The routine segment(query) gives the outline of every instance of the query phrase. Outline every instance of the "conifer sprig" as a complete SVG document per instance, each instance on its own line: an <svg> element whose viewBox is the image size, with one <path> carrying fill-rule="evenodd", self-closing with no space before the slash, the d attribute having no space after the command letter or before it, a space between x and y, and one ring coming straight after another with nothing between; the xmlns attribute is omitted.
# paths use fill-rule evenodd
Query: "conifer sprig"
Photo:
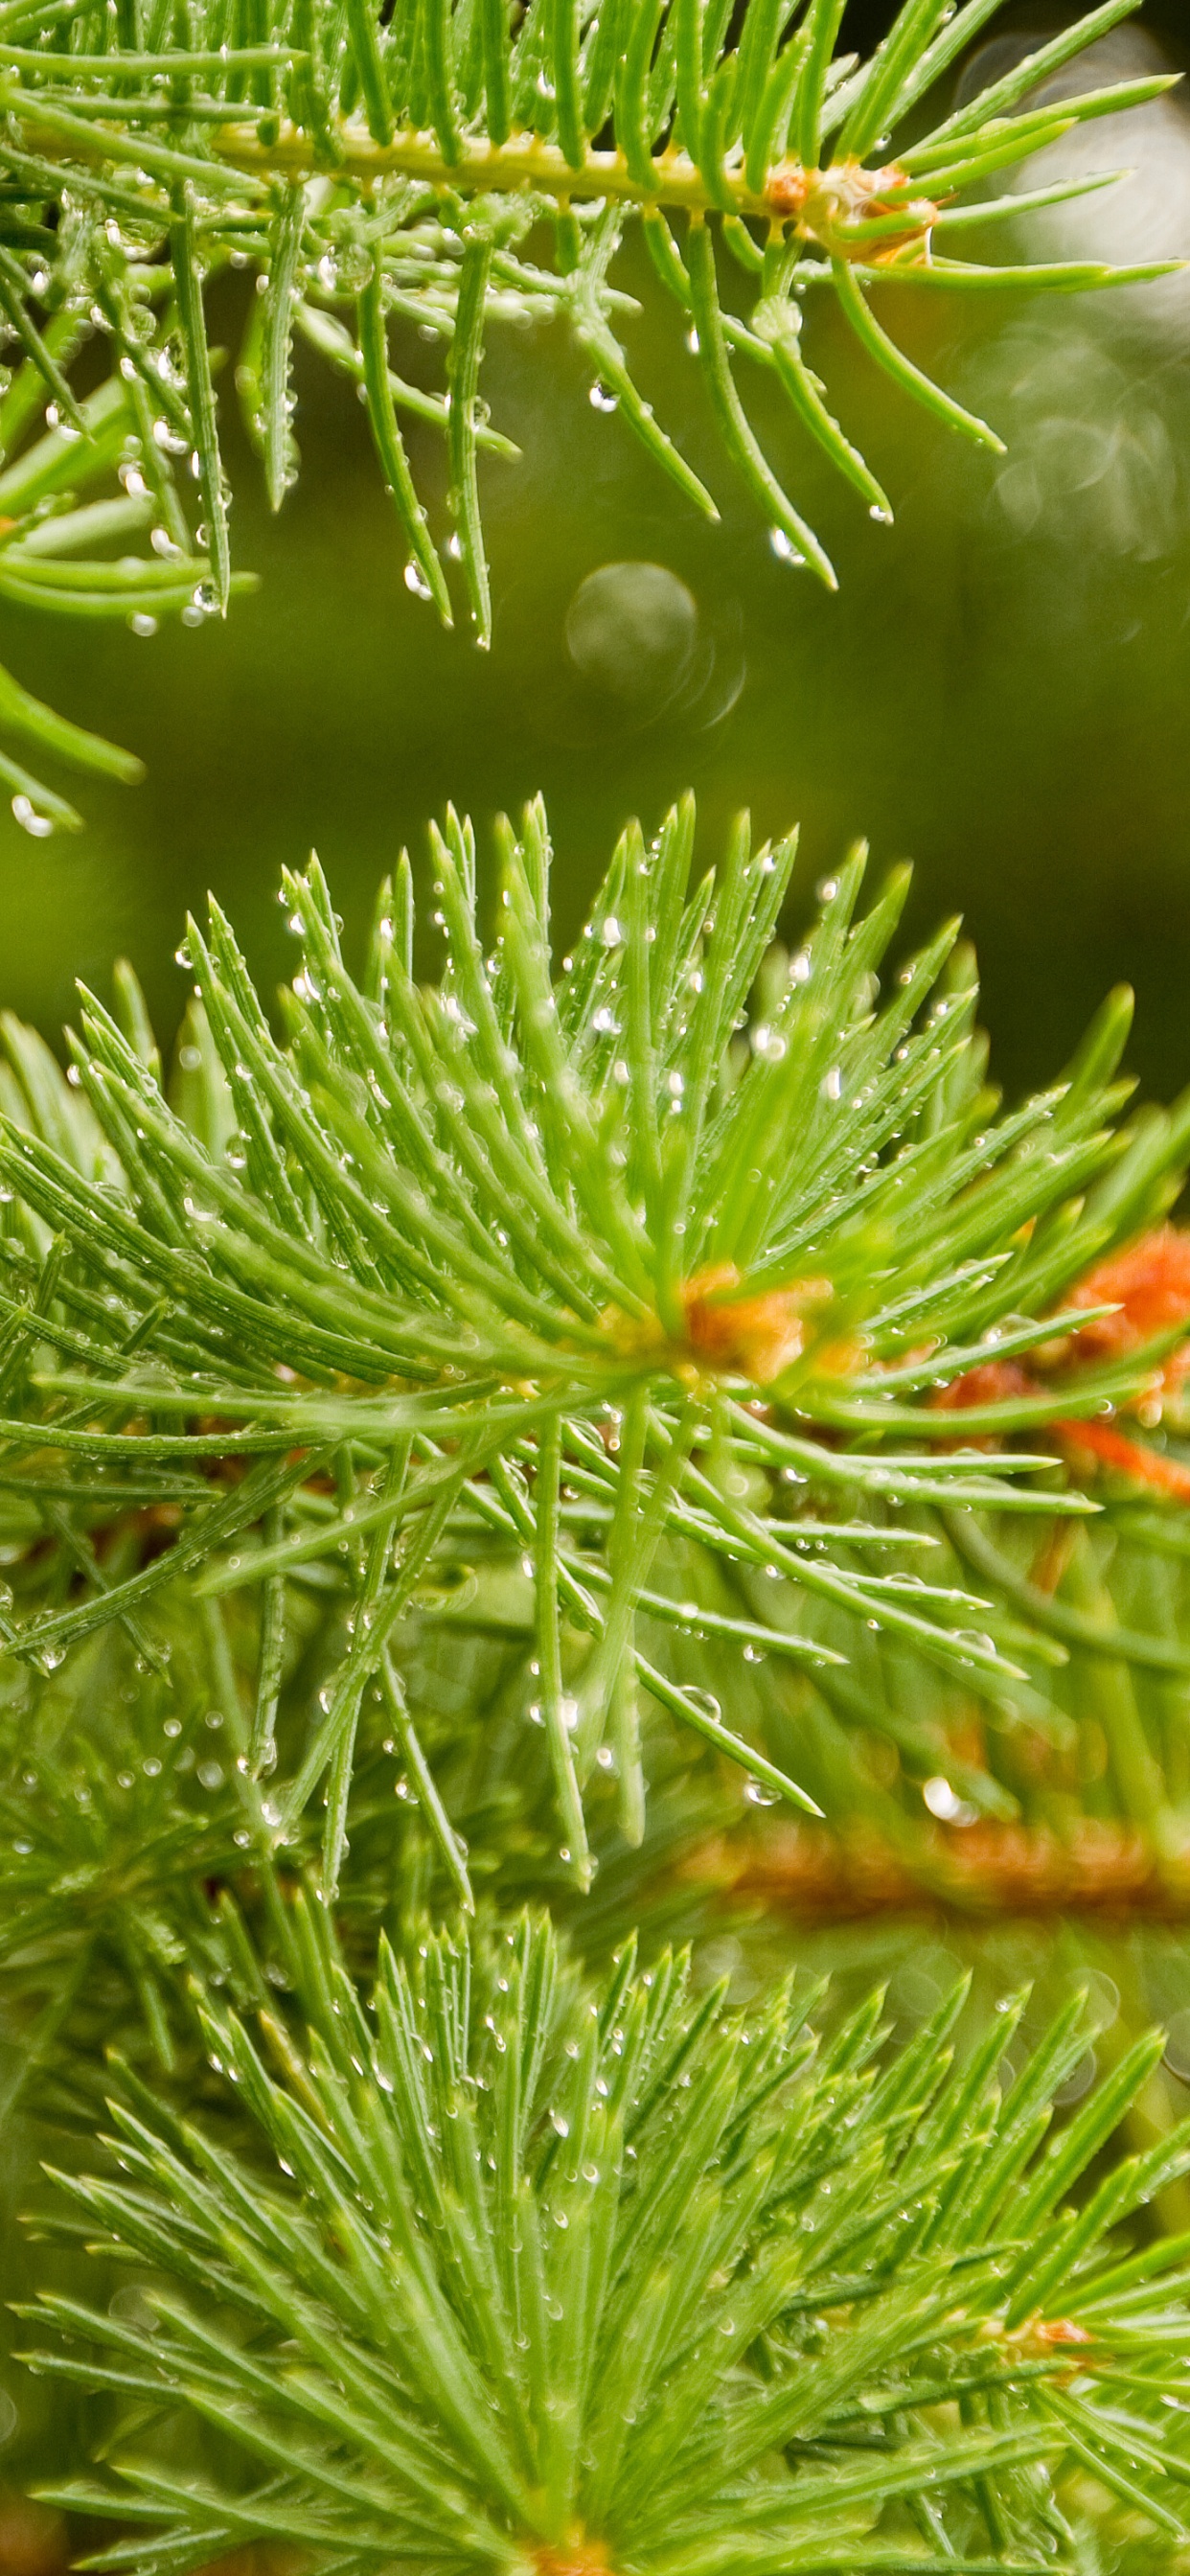
<svg viewBox="0 0 1190 2576"><path fill-rule="evenodd" d="M166 615L198 623L214 609L210 560L196 542L160 467L162 448L149 434L152 418L141 379L118 374L77 405L64 374L84 334L84 322L66 303L42 333L27 325L31 350L0 398L0 600L76 618L127 620L139 634L150 635ZM140 759L61 717L0 669L0 734L87 774L133 783L144 774ZM78 810L7 750L0 752L0 787L9 792L15 818L35 837L82 826ZM152 532L148 553L126 550ZM234 575L237 590L253 587L251 574Z"/></svg>
<svg viewBox="0 0 1190 2576"><path fill-rule="evenodd" d="M245 1766L260 1783L257 1827L283 1839L319 1789L327 1800L325 1884L338 1878L360 1709L379 1692L408 1748L461 1893L466 1868L432 1788L399 1678L399 1640L477 1549L526 1560L535 1588L531 1707L550 1744L567 1861L589 1874L582 1785L600 1767L619 1778L623 1830L642 1831L641 1690L750 1769L758 1789L810 1803L792 1775L679 1676L664 1640L691 1625L832 1683L872 1633L993 1706L1066 1656L1037 1602L888 1554L938 1540L937 1508L989 1558L982 1515L1080 1515L1093 1508L1036 1440L1056 1411L1053 1391L1012 1392L956 1417L934 1395L992 1349L1001 1361L1096 1319L1083 1303L1062 1316L1062 1289L1160 1214L1180 1185L1190 1104L1113 1128L1127 1002L1113 997L1060 1085L1009 1112L986 1087L971 962L948 930L896 974L882 1003L876 978L907 890L904 871L860 917L861 852L822 887L818 926L794 957L770 948L795 844L754 852L741 824L722 870L688 892L694 813L684 806L647 850L635 826L624 837L574 956L550 967L548 838L540 809L501 835L497 942L482 943L470 830L453 819L434 845L435 901L448 959L437 986L413 981L410 871L382 892L363 980L351 977L318 865L284 890L304 952L275 1038L219 908L183 951L198 980L172 1103L133 987L122 985L123 1024L87 996L69 1085L47 1083L44 1050L31 1054L0 1141L9 1355L0 1437L21 1477L71 1474L85 1528L111 1520L128 1473L161 1475L177 1535L120 1578L47 1599L45 1558L33 1567L7 1651L53 1664L116 1619L152 1622L180 1577L211 1595L252 1589L262 1603L257 1704ZM349 1589L342 1645L313 1720L273 1778L286 1587L321 1565ZM1171 1334L1069 1373L1059 1401L1072 1423L1146 1389ZM697 1565L718 1560L747 1574L750 1600L700 1605ZM1112 1650L1182 1674L1190 1646L1122 1632Z"/></svg>
<svg viewBox="0 0 1190 2576"><path fill-rule="evenodd" d="M1086 192L1098 177L1005 198L1002 175L1082 122L1140 103L1168 85L1158 76L1029 106L1046 79L1127 14L1136 0L1108 0L963 109L938 113L939 84L992 16L999 0L907 0L870 62L837 52L840 0L753 1L734 15L717 0L530 0L526 7L276 0L244 20L218 0L192 0L183 22L160 0L134 0L114 17L91 1L7 0L0 28L0 147L11 248L0 242L0 297L55 400L71 408L54 331L98 328L137 404L142 470L175 543L197 482L214 606L226 607L231 576L225 481L204 299L207 282L231 262L252 265L259 284L237 377L275 508L296 473L291 372L296 337L357 382L408 549L408 584L452 620L448 559L458 557L475 637L489 641L490 603L476 470L481 449L501 449L478 388L490 322L567 318L590 359L601 403L618 412L689 501L714 517L717 504L637 387L621 336L632 301L612 281L625 224L640 220L661 281L682 312L724 448L786 555L834 585L830 559L759 442L738 377L762 371L877 520L892 515L884 491L830 410L802 338L803 297L830 290L869 358L933 414L987 447L1001 440L925 374L896 343L897 290L1073 292L1160 274L1160 266L984 265L954 252L1012 210ZM433 527L410 468L402 420L432 421L447 435L449 543ZM445 381L436 393L408 385L391 369L387 326L396 318L438 339ZM554 236L551 266L537 254L543 232Z"/></svg>
<svg viewBox="0 0 1190 2576"><path fill-rule="evenodd" d="M273 1907L281 1970L306 2012L295 2030L261 1979L259 2044L226 2005L200 2001L213 2062L258 2146L166 2112L131 2078L114 2104L113 2171L61 2181L92 2244L137 2266L144 2323L48 2294L33 2313L63 2340L26 2358L126 2402L128 2430L112 2444L117 2482L59 2488L57 2500L120 2519L126 2534L86 2563L182 2573L251 2541L294 2544L319 2572L389 2568L714 2571L1030 2571L1084 2563L1063 2500L1063 2467L1089 2468L1150 2530L1184 2540L1188 2462L1180 2427L1187 2321L1178 2244L1133 2245L1115 2232L1190 2161L1186 2128L1116 2165L1089 2193L1083 2179L1155 2062L1161 2035L1141 2039L1065 2125L1051 2128L1053 2097L1086 2045L1076 1997L1006 2086L996 2080L1020 2002L955 2060L961 1987L884 2067L878 1997L820 2047L807 2021L817 1998L781 1987L746 2017L691 1989L686 1962L668 1956L638 1975L631 1943L598 1994L578 1986L541 1923L471 1946L433 1937L408 1969L384 1947L370 2009L342 1969L321 1906ZM179 2464L175 2433L186 2419L216 2438L209 2463Z"/></svg>

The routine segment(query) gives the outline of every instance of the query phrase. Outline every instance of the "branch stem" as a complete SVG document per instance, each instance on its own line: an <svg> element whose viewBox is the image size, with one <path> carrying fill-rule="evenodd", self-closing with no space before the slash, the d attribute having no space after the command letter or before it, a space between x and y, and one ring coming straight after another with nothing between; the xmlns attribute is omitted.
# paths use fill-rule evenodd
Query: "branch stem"
<svg viewBox="0 0 1190 2576"><path fill-rule="evenodd" d="M365 187L401 176L461 195L534 193L565 200L574 198L708 212L714 204L702 173L683 151L667 149L653 158L647 184L632 172L620 150L585 147L579 166L573 166L559 147L527 131L513 132L504 144L463 136L456 160L448 160L432 132L404 129L382 144L360 123L346 120L337 127L334 175ZM304 129L287 122L267 144L252 125L224 127L210 137L211 177L231 169L262 183L327 175L325 156ZM116 149L122 159L130 157L129 138L109 127L62 115L39 122L40 99L9 88L0 91L0 102L20 121L26 143L45 157L103 161ZM801 165L784 163L760 191L749 187L742 171L727 171L722 182L736 214L788 221L795 208L775 204L770 189L779 175L783 198L795 193ZM187 174L196 176L199 164L189 156Z"/></svg>

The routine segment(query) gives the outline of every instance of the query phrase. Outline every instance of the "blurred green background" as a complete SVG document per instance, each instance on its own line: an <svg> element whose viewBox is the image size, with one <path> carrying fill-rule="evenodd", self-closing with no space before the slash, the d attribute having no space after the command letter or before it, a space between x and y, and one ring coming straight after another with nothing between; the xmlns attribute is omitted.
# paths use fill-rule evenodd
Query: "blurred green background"
<svg viewBox="0 0 1190 2576"><path fill-rule="evenodd" d="M172 961L185 907L215 888L266 979L285 971L284 919L273 903L280 868L318 847L353 938L358 939L380 874L406 839L422 864L425 822L450 796L480 823L544 789L560 850L559 929L572 929L621 822L635 811L650 825L687 783L696 787L707 854L743 803L764 832L803 824L802 896L850 838L867 833L879 863L916 858L915 927L961 908L979 945L999 1066L1011 1089L1050 1075L1105 987L1127 976L1142 1003L1132 1061L1149 1089L1168 1095L1190 1075L1183 994L1190 941L1190 837L1185 790L1190 633L1190 282L1071 300L883 293L884 321L1010 441L1005 461L948 436L877 376L825 309L808 317L807 346L896 503L896 527L876 528L777 411L756 411L773 453L839 564L838 598L780 560L717 448L676 319L630 255L621 270L642 305L627 334L646 389L720 499L722 524L709 528L658 479L619 419L591 406L589 369L564 336L495 328L483 382L495 422L520 441L524 461L483 467L497 622L490 657L440 629L403 582L404 552L353 395L302 348L296 363L303 478L273 522L239 424L230 362L220 380L238 562L260 572L260 592L199 631L69 627L11 607L0 613L0 658L59 707L141 752L150 774L140 789L83 787L86 833L37 843L0 818L1 999L55 1036L80 975L103 986L114 955L131 955L166 1031L179 1011L183 980ZM700 622L685 680L633 650L629 580L622 633L608 584L603 687L576 671L565 636L574 591L599 566L643 561L666 567L692 594ZM1074 215L1109 255L1190 251L1190 111L1176 101L1147 113L1136 179ZM1116 43L1190 60L1183 0L1171 0ZM1137 160L1131 117L1089 128L1096 167ZM445 531L441 442L414 431L414 463ZM441 352L409 334L394 363L427 384L441 384ZM1006 10L996 35L1041 33L1070 14L1043 5ZM221 289L218 327L234 356L249 281ZM855 41L879 32L880 9L853 10ZM1019 227L1004 248L1041 247Z"/></svg>

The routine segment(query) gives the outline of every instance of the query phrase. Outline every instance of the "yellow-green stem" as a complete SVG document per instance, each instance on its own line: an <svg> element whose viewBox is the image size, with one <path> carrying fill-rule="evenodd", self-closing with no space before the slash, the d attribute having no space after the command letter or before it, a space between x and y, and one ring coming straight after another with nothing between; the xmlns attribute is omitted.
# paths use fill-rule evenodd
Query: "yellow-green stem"
<svg viewBox="0 0 1190 2576"><path fill-rule="evenodd" d="M313 137L289 123L264 145L255 127L225 126L209 138L213 164L262 182L330 175L366 188L398 176L463 195L536 193L564 202L576 198L708 213L716 208L703 175L685 153L668 147L653 159L647 184L634 174L620 150L586 147L578 168L569 163L560 147L527 131L515 132L501 145L484 138L462 138L457 159L448 159L433 133L406 129L379 144L361 124L345 120L333 131L337 157L330 168ZM900 173L868 171L856 163L807 174L799 163L786 161L769 173L761 191L749 188L742 170L723 173L723 186L735 213L781 223L798 222L806 235L828 234L836 251L859 209ZM107 125L66 118L39 122L37 97L9 89L0 99L21 122L25 144L47 158L78 158L100 163L109 158L136 159L133 139ZM924 209L906 208L905 234L921 229Z"/></svg>

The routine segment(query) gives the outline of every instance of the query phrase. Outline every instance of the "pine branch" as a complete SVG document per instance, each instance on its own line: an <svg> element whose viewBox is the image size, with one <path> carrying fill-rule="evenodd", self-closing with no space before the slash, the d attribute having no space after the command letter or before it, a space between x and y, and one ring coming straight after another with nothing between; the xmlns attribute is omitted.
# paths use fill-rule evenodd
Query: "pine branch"
<svg viewBox="0 0 1190 2576"><path fill-rule="evenodd" d="M178 2010L177 1969L186 1960L226 1973L226 1946L211 1895L242 1869L251 1838L235 1765L246 1743L223 1618L214 1607L176 1605L168 1639L159 1645L132 1616L104 1628L70 1661L9 1659L0 1698L0 1835L3 1883L0 1962L5 2044L15 2051L0 2099L4 2113L28 2092L40 2112L93 2127L98 2061L117 2033L135 2056L172 2075L195 2056L194 2018ZM120 1520L109 1528L103 1563L72 1509L73 1491L46 1478L23 1484L18 1472L5 1492L3 1525L8 1562L20 1547L57 1551L50 1587L74 1584L85 1593L114 1580L142 1554L174 1510L161 1478L127 1479ZM4 1587L3 1633L13 1640L12 1593Z"/></svg>
<svg viewBox="0 0 1190 2576"><path fill-rule="evenodd" d="M1096 1506L1059 1464L1062 1441L1097 1438L1103 1407L1146 1400L1187 1319L1102 1338L1119 1301L1087 1302L1087 1266L1152 1223L1180 1186L1190 1105L1113 1128L1127 1090L1112 1081L1128 1017L1116 996L1058 1087L1011 1112L986 1089L971 962L946 933L901 970L878 1008L876 976L907 889L903 874L857 919L862 855L824 888L820 923L797 957L766 952L794 859L793 842L753 854L741 826L720 876L686 894L694 815L682 808L650 851L627 833L574 955L550 981L546 826L533 808L520 841L503 829L497 944L483 952L470 833L453 819L434 856L448 964L436 988L412 982L409 877L383 893L364 982L350 977L318 866L285 890L304 953L277 1042L219 909L184 952L200 978L171 1102L127 983L123 1027L87 997L70 1088L29 1047L0 1145L9 1345L0 1476L70 1478L85 1528L103 1530L129 1473L157 1475L175 1496L175 1539L74 1600L46 1588L54 1557L30 1564L8 1652L55 1663L121 1619L165 1641L176 1601L244 1594L263 1600L251 1830L284 1843L319 1790L327 1795L324 1883L339 1875L355 1740L370 1707L388 1704L458 1889L466 1875L400 1686L404 1643L429 1616L458 1621L451 1566L526 1562L535 1586L522 1660L528 1707L550 1750L566 1863L590 1879L584 1800L602 1772L618 1784L623 1831L639 1834L644 1786L634 1710L641 1693L749 1774L757 1798L837 1799L807 1730L759 1709L739 1726L741 1658L771 1658L815 1700L888 1731L920 1781L940 1772L937 1695L1049 1723L1054 1673L1074 1647L1173 1683L1190 1668L1190 1641L1156 1604L1111 1628L1017 1567L1059 1540ZM317 1701L277 1738L276 1697L287 1588L320 1573L345 1613ZM872 1641L917 1676L871 1687ZM990 1348L1002 1373L991 1401L966 1401ZM730 1657L722 1700L702 1679L719 1644ZM979 1806L1014 1810L984 1770Z"/></svg>
<svg viewBox="0 0 1190 2576"><path fill-rule="evenodd" d="M540 1923L470 1948L433 1938L407 1968L385 1948L370 2010L343 1971L323 1909L299 1900L273 1917L305 2028L261 2010L262 2049L225 2005L199 1999L212 2059L259 2138L249 2153L162 2109L133 2081L114 2104L113 2169L60 2182L93 2242L149 2268L151 2328L49 2293L31 2313L63 2338L28 2361L132 2403L136 2450L117 2444L118 2484L59 2487L56 2500L123 2521L127 2534L90 2564L185 2571L246 2542L293 2543L316 2568L457 2568L716 2570L1036 2569L1085 2563L1064 2502L1064 2470L1090 2468L1153 2532L1184 2538L1187 2467L1177 2430L1186 2312L1176 2244L1131 2259L1120 2225L1190 2160L1186 2127L1069 2201L1145 2079L1162 2041L1144 2038L1048 2142L1053 2094L1086 2044L1076 1998L1003 2092L994 2077L1019 2006L958 2063L950 2040L964 1988L882 2069L878 1998L820 2047L788 1987L744 2020L692 1989L680 1958L638 1976L631 1945L599 1994L585 1994ZM176 2431L186 2418L201 2436L197 2461L176 2465ZM962 2425L938 2426L957 2396Z"/></svg>
<svg viewBox="0 0 1190 2576"><path fill-rule="evenodd" d="M949 242L1018 209L1106 183L1097 176L1023 197L972 194L1081 123L1160 94L1169 82L1152 77L1030 108L1044 79L1127 14L1135 0L1109 0L963 110L929 119L947 73L993 10L972 0L951 17L942 0L908 0L870 63L834 54L841 10L830 0L784 9L756 0L732 17L697 0L611 0L601 9L536 0L513 16L500 7L283 0L257 22L231 25L222 0L193 0L183 23L158 6L110 16L85 0L65 14L14 0L0 47L0 147L12 248L0 244L0 297L66 417L73 401L52 342L57 322L102 330L137 402L140 464L174 543L185 542L168 459L174 444L198 460L212 608L226 609L231 575L204 287L230 261L253 266L260 286L237 375L274 508L295 476L290 357L296 332L361 385L379 462L409 549L408 582L451 622L448 557L458 555L475 639L489 642L490 614L476 468L479 449L510 451L488 427L478 388L487 328L493 319L569 319L610 401L687 499L714 516L716 504L636 389L619 330L631 302L609 279L625 225L642 217L659 276L688 321L723 446L768 522L833 587L831 561L759 444L735 370L742 356L766 369L811 437L881 520L891 515L879 485L831 414L801 348L806 291L831 291L869 358L932 414L994 449L1001 441L907 359L896 343L897 289L1080 291L1162 274L1149 267L986 265L953 256ZM432 533L403 442L401 412L434 422L449 440L451 545ZM390 320L412 321L444 347L446 383L437 395L407 386L390 370ZM553 266L525 257L528 234L554 233Z"/></svg>
<svg viewBox="0 0 1190 2576"><path fill-rule="evenodd" d="M57 313L43 336L31 330L31 351L0 397L0 599L70 617L127 620L138 634L152 634L164 615L199 623L208 610L211 567L175 506L161 445L149 435L152 418L141 379L114 378L76 407L61 373L84 336L81 322L67 306ZM0 669L0 733L87 774L133 783L144 774L140 760L61 717ZM82 817L67 800L8 753L0 753L0 783L9 790L15 819L35 837L81 826ZM146 555L98 552L136 539L152 527L152 551ZM104 482L116 484L114 496L88 500L82 495ZM238 590L254 587L251 575L237 574ZM45 418L41 434L28 443L29 427ZM79 292L75 242L74 292Z"/></svg>

